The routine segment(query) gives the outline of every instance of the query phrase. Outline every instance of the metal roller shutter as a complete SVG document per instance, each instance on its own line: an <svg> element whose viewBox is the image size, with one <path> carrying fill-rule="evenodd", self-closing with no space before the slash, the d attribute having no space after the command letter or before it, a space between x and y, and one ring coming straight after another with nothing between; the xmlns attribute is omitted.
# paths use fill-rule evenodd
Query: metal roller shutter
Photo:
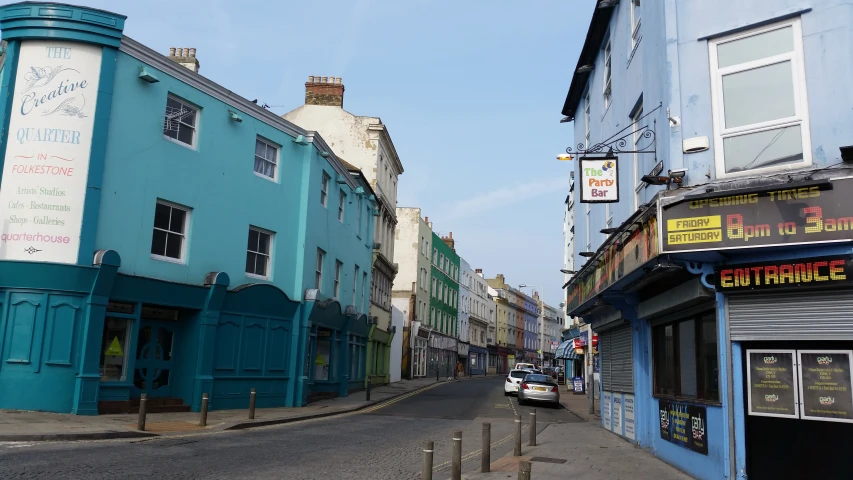
<svg viewBox="0 0 853 480"><path fill-rule="evenodd" d="M630 325L599 333L599 341L601 349L601 374L602 390L612 392L633 393L633 364L632 331Z"/></svg>
<svg viewBox="0 0 853 480"><path fill-rule="evenodd" d="M729 295L728 300L728 313L730 333L732 341L773 340L853 340L853 290L836 290L819 292L754 293L742 295Z"/></svg>

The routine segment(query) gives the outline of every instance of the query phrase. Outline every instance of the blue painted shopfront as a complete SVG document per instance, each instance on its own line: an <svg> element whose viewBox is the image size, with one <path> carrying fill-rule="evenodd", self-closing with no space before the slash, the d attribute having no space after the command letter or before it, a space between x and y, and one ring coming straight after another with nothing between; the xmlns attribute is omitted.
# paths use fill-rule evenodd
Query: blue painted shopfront
<svg viewBox="0 0 853 480"><path fill-rule="evenodd" d="M60 262L9 260L9 245L0 250L0 407L89 414L131 409L141 394L198 410L202 393L210 393L212 409L247 408L250 388L257 389L257 407L302 405L317 393L346 395L363 375L372 252L375 197L361 174L348 171L320 136L290 123L122 34L125 16L71 5L20 3L0 7L0 32L8 43L0 77L3 92L15 92L18 69L45 60L20 57L38 42L73 53L83 45L100 58L99 71L89 72L100 81L91 129L81 134L92 142L81 192L68 199L71 210L82 212L78 230L67 233L80 247ZM168 103L176 99L194 111L191 140L183 143L168 135ZM329 330L332 343L327 356L335 359L334 376L319 380L313 366L326 345L315 340ZM7 132L16 106L13 95L0 96L0 121ZM154 255L158 231L180 247ZM258 171L258 145L264 145L275 168ZM10 162L9 138L3 135L0 145L4 166ZM2 190L10 191L14 176L4 173ZM161 206L172 218L163 226ZM318 305L315 298L340 298Z"/></svg>

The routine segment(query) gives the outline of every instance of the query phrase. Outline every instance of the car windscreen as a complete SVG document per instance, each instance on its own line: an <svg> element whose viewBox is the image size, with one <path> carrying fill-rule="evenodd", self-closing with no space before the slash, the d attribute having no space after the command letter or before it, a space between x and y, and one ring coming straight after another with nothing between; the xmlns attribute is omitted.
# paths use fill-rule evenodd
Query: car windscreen
<svg viewBox="0 0 853 480"><path fill-rule="evenodd" d="M528 373L524 371L512 371L511 373L510 371L510 376L513 378L524 378Z"/></svg>
<svg viewBox="0 0 853 480"><path fill-rule="evenodd" d="M550 379L545 375L535 374L530 374L525 377L524 381L526 382L545 383L550 383Z"/></svg>

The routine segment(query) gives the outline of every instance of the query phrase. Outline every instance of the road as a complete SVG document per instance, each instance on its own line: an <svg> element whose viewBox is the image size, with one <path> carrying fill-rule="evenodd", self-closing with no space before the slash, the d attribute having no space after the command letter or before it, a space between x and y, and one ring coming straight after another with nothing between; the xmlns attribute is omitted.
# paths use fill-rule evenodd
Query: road
<svg viewBox="0 0 853 480"><path fill-rule="evenodd" d="M463 472L479 468L482 422L492 422L492 461L512 450L513 415L521 414L526 425L533 409L537 412L537 430L541 430L550 422L580 422L579 418L562 408L519 406L515 397L505 397L502 388L503 377L498 376L445 384L404 399L359 413L241 431L203 433L170 438L41 444L17 448L0 448L0 479L52 478L123 479L147 478L170 479L316 479L320 480L341 479L398 480L419 478L421 444L427 440L435 441L435 478L449 478L452 431L463 431Z"/></svg>

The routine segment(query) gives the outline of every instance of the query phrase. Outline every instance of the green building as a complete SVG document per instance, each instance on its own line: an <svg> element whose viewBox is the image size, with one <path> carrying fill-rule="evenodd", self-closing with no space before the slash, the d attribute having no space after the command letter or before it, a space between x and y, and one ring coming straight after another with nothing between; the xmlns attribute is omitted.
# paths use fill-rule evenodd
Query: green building
<svg viewBox="0 0 853 480"><path fill-rule="evenodd" d="M431 272L431 285L430 314L426 325L431 330L427 353L428 363L428 376L434 375L450 377L454 375L457 359L458 314L460 257L455 251L455 246L451 231L448 237L440 237L433 232L433 246Z"/></svg>

